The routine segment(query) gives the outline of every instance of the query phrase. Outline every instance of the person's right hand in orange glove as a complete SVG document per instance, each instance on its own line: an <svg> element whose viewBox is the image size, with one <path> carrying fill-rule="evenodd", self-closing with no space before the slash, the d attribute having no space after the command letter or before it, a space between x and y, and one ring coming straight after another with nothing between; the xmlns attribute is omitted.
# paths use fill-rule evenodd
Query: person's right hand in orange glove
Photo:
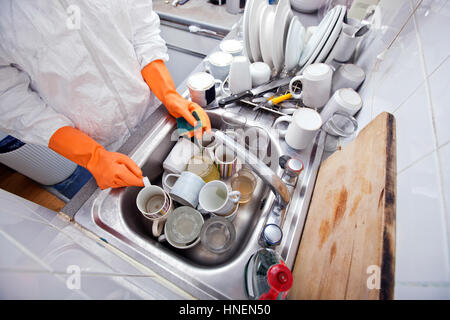
<svg viewBox="0 0 450 320"><path fill-rule="evenodd" d="M156 96L164 105L170 114L176 118L183 117L191 125L195 128L197 125L197 121L192 114L193 111L196 111L200 118L204 118L206 123L202 123L202 130L195 132L196 138L200 138L204 131L209 132L211 131L211 125L210 120L204 109L199 106L198 104L185 99L177 92L172 78L165 64L162 60L155 60L144 67L141 72L144 79L152 91ZM194 132L189 135L192 136Z"/></svg>
<svg viewBox="0 0 450 320"><path fill-rule="evenodd" d="M89 170L94 177L98 185L101 189L122 187L127 186L144 186L143 181L143 175L141 169L137 166L135 162L125 155L117 152L110 152L94 140L79 130L68 126L59 129L51 136L49 143L49 148L68 159Z"/></svg>

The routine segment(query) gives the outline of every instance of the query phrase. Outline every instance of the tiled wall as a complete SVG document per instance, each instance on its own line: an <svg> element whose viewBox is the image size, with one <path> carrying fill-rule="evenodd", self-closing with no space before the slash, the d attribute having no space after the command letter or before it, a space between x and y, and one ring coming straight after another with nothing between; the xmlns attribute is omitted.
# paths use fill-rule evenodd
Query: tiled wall
<svg viewBox="0 0 450 320"><path fill-rule="evenodd" d="M378 28L368 36L356 63L362 66L367 72L367 78L360 92L365 104L358 117L361 128L383 111L392 112L396 118L397 132L397 218L396 281L395 298L400 299L450 299L450 273L449 269L450 227L450 38L450 0L381 0L377 14ZM376 59L387 48L386 52Z"/></svg>

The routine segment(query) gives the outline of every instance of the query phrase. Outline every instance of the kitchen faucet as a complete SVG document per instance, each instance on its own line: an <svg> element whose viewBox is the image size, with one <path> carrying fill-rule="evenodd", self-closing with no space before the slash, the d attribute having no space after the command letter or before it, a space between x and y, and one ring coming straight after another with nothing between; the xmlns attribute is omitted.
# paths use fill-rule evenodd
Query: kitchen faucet
<svg viewBox="0 0 450 320"><path fill-rule="evenodd" d="M282 235L281 228L286 208L290 201L290 193L284 182L273 171L254 155L248 151L232 138L220 131L215 131L214 134L217 140L222 142L228 149L235 152L237 157L245 161L245 164L251 168L270 188L275 195L276 199L273 204L266 221L266 224L262 232L260 244L264 246L269 246L278 245L281 241Z"/></svg>

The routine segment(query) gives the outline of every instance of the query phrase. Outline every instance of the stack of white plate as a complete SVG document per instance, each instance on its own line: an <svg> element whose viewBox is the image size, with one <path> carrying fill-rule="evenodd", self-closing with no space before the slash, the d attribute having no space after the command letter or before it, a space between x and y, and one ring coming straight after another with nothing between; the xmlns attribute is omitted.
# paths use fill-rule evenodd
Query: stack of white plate
<svg viewBox="0 0 450 320"><path fill-rule="evenodd" d="M346 10L345 6L337 6L330 10L318 26L310 38L305 43L306 31L298 17L294 17L289 0L281 0L275 5L269 5L267 0L248 0L245 7L243 23L243 31L245 52L251 62L262 61L266 63L278 72L282 70L289 72L297 67L302 69L312 63L331 60L330 53L341 31Z"/></svg>
<svg viewBox="0 0 450 320"><path fill-rule="evenodd" d="M329 63L333 58L330 54L342 30L342 26L346 12L346 7L344 6L338 5L328 12L307 42L300 58L299 64L302 68L301 71L310 64L314 63L323 62Z"/></svg>

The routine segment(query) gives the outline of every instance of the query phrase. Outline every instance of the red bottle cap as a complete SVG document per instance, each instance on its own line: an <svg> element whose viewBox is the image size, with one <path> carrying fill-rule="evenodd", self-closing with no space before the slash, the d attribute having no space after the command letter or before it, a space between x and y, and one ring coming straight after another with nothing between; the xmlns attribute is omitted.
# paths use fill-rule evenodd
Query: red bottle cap
<svg viewBox="0 0 450 320"><path fill-rule="evenodd" d="M293 277L290 270L283 264L277 264L270 267L269 271L267 276L270 287L280 292L288 291L291 287L293 283Z"/></svg>

